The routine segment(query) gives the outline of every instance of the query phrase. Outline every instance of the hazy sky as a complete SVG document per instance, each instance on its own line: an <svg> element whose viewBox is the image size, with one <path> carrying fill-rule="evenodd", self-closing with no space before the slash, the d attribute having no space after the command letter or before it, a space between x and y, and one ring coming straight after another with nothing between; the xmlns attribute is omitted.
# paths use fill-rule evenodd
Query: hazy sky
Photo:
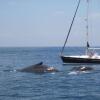
<svg viewBox="0 0 100 100"><path fill-rule="evenodd" d="M77 5L78 0L0 0L0 46L62 46L65 40L71 21ZM68 46L83 46L85 45L86 35L86 24L85 20L86 16L86 0L80 0L82 1L79 8L75 22L72 29L71 34L68 41ZM90 44L92 45L96 45L100 46L100 0L90 0L90 4L89 23L89 36Z"/></svg>

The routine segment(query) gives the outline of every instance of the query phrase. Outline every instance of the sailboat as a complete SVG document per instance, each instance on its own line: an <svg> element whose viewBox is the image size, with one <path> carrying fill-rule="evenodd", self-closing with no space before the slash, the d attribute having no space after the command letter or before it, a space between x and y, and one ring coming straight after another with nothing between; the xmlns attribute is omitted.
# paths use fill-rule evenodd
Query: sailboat
<svg viewBox="0 0 100 100"><path fill-rule="evenodd" d="M69 55L71 56L65 55L63 54L65 47L69 37L73 24L78 10L80 5L81 0L79 0L78 3L78 5L77 5L72 21L68 32L63 48L62 46L61 56L60 56L64 64L65 63L89 63L96 64L100 64L100 55L97 55L99 54L92 52L94 51L90 49L96 49L94 48L92 48L90 47L88 39L88 14L89 4L89 0L85 0L87 1L87 21L86 19L87 23L86 27L87 25L86 30L87 28L86 37L87 35L86 48L85 46L86 50L86 51L84 55ZM100 48L96 48L97 49L98 49Z"/></svg>

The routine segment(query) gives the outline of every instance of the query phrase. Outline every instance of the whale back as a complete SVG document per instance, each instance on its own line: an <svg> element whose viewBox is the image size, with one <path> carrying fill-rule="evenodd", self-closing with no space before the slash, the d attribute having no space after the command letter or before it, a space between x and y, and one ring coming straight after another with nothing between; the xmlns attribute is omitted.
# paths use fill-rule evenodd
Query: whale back
<svg viewBox="0 0 100 100"><path fill-rule="evenodd" d="M40 62L40 63L26 67L27 68L20 69L17 71L24 72L43 72L49 67L47 65L43 65L43 62Z"/></svg>
<svg viewBox="0 0 100 100"><path fill-rule="evenodd" d="M94 69L92 67L80 66L78 67L74 67L70 70L73 71L90 71Z"/></svg>

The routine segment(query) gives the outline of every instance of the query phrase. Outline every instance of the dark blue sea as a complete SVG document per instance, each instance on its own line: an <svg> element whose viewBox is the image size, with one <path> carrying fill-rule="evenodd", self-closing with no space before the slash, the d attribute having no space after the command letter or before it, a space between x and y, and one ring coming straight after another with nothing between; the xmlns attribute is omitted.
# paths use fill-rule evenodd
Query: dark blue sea
<svg viewBox="0 0 100 100"><path fill-rule="evenodd" d="M100 65L85 65L85 66L89 66L94 68L94 70L90 72L86 73L74 74L76 73L68 74L70 73L72 68L76 66L82 66L84 65L63 65L63 64L59 56L60 54L61 48L59 47L41 47L31 48L33 47L25 48L27 47L19 48L13 48L3 47L1 48L0 49L0 100L100 100ZM53 66L59 70L59 72L51 73L38 74L34 73L17 72L16 69L21 69L40 62L43 61L45 65L52 66ZM76 47L69 47L71 48L66 48L65 53L70 54L80 54L84 53L84 48Z"/></svg>

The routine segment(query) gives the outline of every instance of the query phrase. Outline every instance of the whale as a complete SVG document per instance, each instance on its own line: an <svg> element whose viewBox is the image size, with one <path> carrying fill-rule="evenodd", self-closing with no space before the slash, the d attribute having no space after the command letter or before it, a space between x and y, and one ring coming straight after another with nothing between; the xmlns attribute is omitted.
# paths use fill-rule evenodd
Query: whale
<svg viewBox="0 0 100 100"><path fill-rule="evenodd" d="M90 71L95 70L91 67L85 66L80 66L78 67L74 67L70 70L73 71L80 71L78 72L85 71Z"/></svg>
<svg viewBox="0 0 100 100"><path fill-rule="evenodd" d="M39 62L41 63L38 63L34 65L29 66L21 69L17 69L17 71L22 72L36 73L47 73L58 72L58 70L53 67L51 67L47 65L43 64L43 62Z"/></svg>
<svg viewBox="0 0 100 100"><path fill-rule="evenodd" d="M75 75L83 73L89 73L94 70L92 67L82 66L78 66L80 67L73 67L68 74L71 75Z"/></svg>

